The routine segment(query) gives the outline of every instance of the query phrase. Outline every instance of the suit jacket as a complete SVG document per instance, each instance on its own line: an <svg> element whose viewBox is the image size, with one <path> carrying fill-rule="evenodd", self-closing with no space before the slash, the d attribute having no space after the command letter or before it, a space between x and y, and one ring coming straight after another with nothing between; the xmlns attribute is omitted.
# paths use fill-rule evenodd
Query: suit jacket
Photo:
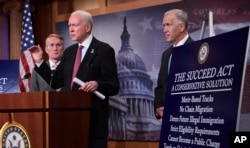
<svg viewBox="0 0 250 148"><path fill-rule="evenodd" d="M157 85L157 87L155 89L154 109L155 112L156 108L162 107L164 106L164 102L167 88L168 76L168 69L169 59L171 55L173 50L173 45L163 52L161 60L161 64L158 76ZM190 36L184 44L186 44L192 42L193 42L193 40ZM155 117L159 118L158 116Z"/></svg>
<svg viewBox="0 0 250 148"><path fill-rule="evenodd" d="M106 138L108 135L108 125L109 103L109 96L116 95L119 90L119 82L117 72L117 68L114 49L106 43L100 41L93 37L93 39L79 67L77 75L75 76L84 82L94 80L98 82L98 91L105 95L106 99L102 100L96 96L97 95L92 94L92 102L91 109L89 138L92 139ZM75 83L71 89L72 74L74 65L74 63L78 47L78 43L72 45L65 50L60 63L57 67L53 78L52 87L55 89L60 88L64 91L78 91L79 86ZM49 69L45 65L41 65L38 69Z"/></svg>

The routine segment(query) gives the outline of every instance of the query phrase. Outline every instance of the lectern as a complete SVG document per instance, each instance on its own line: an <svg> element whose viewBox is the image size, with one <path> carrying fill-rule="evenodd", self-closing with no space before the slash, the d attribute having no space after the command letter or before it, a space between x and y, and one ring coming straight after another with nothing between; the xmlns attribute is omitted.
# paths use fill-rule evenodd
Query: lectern
<svg viewBox="0 0 250 148"><path fill-rule="evenodd" d="M82 92L32 92L28 93L22 93L4 94L0 94L0 126L9 121L11 113L13 119L20 124L26 129L28 136L30 140L30 144L32 148L57 148L68 147L66 148L75 147L81 147L86 148L88 144L89 118L90 116L91 94Z"/></svg>

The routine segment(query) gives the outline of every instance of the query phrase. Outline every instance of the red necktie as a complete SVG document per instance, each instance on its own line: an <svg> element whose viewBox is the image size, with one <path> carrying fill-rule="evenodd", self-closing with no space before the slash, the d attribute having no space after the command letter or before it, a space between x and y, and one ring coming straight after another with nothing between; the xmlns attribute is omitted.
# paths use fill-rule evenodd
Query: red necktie
<svg viewBox="0 0 250 148"><path fill-rule="evenodd" d="M81 61L82 54L82 50L83 46L81 45L80 45L77 51L77 52L75 60L74 67L72 75L71 88L73 85L73 80L75 77L78 71Z"/></svg>

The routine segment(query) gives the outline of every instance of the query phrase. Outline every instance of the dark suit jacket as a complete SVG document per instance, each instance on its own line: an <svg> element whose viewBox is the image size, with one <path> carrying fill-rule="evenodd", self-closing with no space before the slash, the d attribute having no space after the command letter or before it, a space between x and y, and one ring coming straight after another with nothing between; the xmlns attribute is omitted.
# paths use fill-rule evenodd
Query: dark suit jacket
<svg viewBox="0 0 250 148"><path fill-rule="evenodd" d="M154 109L155 111L156 109L157 108L162 107L164 106L164 102L167 88L168 76L168 69L169 59L172 53L173 48L172 46L163 52L161 60L161 64L158 76L157 85L157 87L155 89ZM192 42L193 42L193 40L190 36L185 43L186 44ZM158 116L157 117L158 119Z"/></svg>
<svg viewBox="0 0 250 148"><path fill-rule="evenodd" d="M106 100L102 100L96 96L97 95L92 94L92 102L90 125L90 138L93 139L103 138L108 136L108 125L109 103L109 96L116 95L119 90L119 82L117 72L117 68L114 49L109 45L94 38L93 39L86 54L79 67L77 75L75 76L84 82L94 80L98 82L98 91L99 91L106 96ZM78 48L78 44L73 44L65 50L60 63L57 67L53 78L52 87L55 89L62 88L62 91L78 91L79 86L76 84L74 84L71 90L71 85L72 75L76 53ZM41 69L48 69L44 65L38 68Z"/></svg>

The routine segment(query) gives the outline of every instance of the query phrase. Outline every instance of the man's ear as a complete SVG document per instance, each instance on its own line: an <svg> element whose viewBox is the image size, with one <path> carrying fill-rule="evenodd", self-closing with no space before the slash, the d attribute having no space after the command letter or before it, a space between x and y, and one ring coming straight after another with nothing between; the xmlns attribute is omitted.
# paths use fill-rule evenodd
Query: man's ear
<svg viewBox="0 0 250 148"><path fill-rule="evenodd" d="M48 50L46 46L44 50L46 53L47 54L48 54Z"/></svg>
<svg viewBox="0 0 250 148"><path fill-rule="evenodd" d="M86 32L90 32L91 31L91 27L92 27L90 23L87 23L85 26Z"/></svg>
<svg viewBox="0 0 250 148"><path fill-rule="evenodd" d="M185 24L183 23L184 22L180 23L179 28L180 26L180 32L184 32L185 28Z"/></svg>

